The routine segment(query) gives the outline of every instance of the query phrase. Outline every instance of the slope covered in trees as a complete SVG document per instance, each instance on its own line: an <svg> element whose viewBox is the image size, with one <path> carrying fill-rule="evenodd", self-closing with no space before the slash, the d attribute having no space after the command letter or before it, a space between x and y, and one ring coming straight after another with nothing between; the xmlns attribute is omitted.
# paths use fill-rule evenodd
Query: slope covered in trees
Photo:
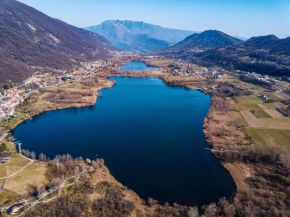
<svg viewBox="0 0 290 217"><path fill-rule="evenodd" d="M74 27L56 19L51 18L40 12L30 7L15 0L0 0L0 82L1 86L9 80L16 82L20 82L36 71L36 67L45 67L62 70L70 68L74 64L89 59L107 58L109 55L108 50L116 50L104 37L88 31Z"/></svg>
<svg viewBox="0 0 290 217"><path fill-rule="evenodd" d="M175 58L179 58L208 67L219 66L229 70L239 70L253 72L257 73L282 77L285 76L290 77L290 37L284 39L280 39L273 35L255 37L251 38L244 42L240 41L236 39L227 37L223 34L219 32L213 33L213 32L205 34L212 36L203 38L200 36L208 31L200 34L194 34L178 44L158 53L161 55Z"/></svg>

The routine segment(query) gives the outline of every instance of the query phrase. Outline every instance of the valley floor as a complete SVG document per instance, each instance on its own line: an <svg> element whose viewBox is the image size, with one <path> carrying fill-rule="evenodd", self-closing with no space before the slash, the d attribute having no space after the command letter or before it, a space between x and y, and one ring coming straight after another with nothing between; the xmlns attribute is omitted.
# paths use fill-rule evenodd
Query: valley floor
<svg viewBox="0 0 290 217"><path fill-rule="evenodd" d="M118 73L113 70L100 72L83 80L68 82L58 86L49 87L44 90L30 96L28 103L24 103L18 107L19 116L2 126L3 130L12 129L21 121L47 111L72 107L88 106L95 104L98 96L97 90L113 87L114 83L106 78L114 76L150 77L160 77L166 84L195 88L210 87L219 82L226 82L252 92L248 95L238 95L230 96L218 91L218 95L213 97L211 110L205 120L204 132L213 149L212 150L232 176L237 186L237 191L232 201L217 205L216 210L217 215L222 215L226 212L230 213L230 209L234 209L237 216L267 216L273 213L278 214L272 216L286 216L289 212L289 190L285 190L285 186L290 184L289 176L281 164L281 157L274 160L268 160L269 152L273 151L289 157L290 141L290 119L276 109L286 107L281 101L286 99L283 95L240 81L234 76L225 74L224 78L213 83L202 77L192 77L174 76L166 71L168 62L154 61L155 66L166 68L162 71L154 71ZM96 211L123 216L187 216L191 209L181 206L159 206L153 200L146 203L133 192L125 188L112 177L107 169L101 162L92 166L95 171L84 175L84 181L79 181L76 186L64 191L56 201L68 204L68 195L73 195L70 202L74 204L85 198L89 200L88 204L83 204L80 209L88 209L85 216L107 216L105 215L96 215ZM1 180L3 190L0 194L0 202L5 206L15 203L26 195L28 185L39 179L42 185L48 184L47 173L50 169L47 163L36 161L14 176L7 179ZM15 147L11 146L13 154L9 163L1 165L0 170L1 177L8 176L24 166L29 162L16 153ZM57 209L57 202L52 201L28 212L25 216L41 216L41 212L49 208L50 204ZM265 92L269 93L273 99L272 103L267 103L258 95ZM118 215L116 210L108 205L112 199L123 215ZM218 97L219 102L225 107L216 106L215 101ZM280 150L277 146L286 148ZM85 187L83 183L90 183Z"/></svg>

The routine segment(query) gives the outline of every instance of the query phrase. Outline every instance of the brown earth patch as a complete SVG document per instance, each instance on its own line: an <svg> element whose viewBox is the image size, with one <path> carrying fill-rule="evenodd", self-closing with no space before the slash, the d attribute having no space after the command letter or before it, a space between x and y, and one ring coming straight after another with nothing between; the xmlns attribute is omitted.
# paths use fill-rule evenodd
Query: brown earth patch
<svg viewBox="0 0 290 217"><path fill-rule="evenodd" d="M223 163L224 167L229 171L235 182L237 187L237 191L239 192L242 191L246 192L249 191L250 187L249 186L245 181L245 179L251 177L251 170L246 164L242 163Z"/></svg>
<svg viewBox="0 0 290 217"><path fill-rule="evenodd" d="M243 110L239 112L241 113L243 117L246 121L250 127L259 128L263 128L264 126L264 125L261 121L261 120L256 118L250 111L246 110Z"/></svg>
<svg viewBox="0 0 290 217"><path fill-rule="evenodd" d="M271 129L286 129L290 130L290 118L284 117L281 118L264 119L259 120L261 121L259 122L264 126L262 127L260 128Z"/></svg>

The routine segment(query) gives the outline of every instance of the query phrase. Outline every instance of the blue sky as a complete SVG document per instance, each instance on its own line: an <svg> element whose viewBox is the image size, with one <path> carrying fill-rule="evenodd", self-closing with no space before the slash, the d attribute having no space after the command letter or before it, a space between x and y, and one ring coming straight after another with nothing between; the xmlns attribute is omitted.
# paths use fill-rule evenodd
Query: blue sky
<svg viewBox="0 0 290 217"><path fill-rule="evenodd" d="M39 10L52 17L57 18L75 26L84 27L98 24L105 20L112 19L118 19L122 20L126 19L146 22L159 25L166 27L198 31L203 31L209 29L216 29L235 36L251 37L261 35L274 34L282 38L290 36L290 0L18 0Z"/></svg>

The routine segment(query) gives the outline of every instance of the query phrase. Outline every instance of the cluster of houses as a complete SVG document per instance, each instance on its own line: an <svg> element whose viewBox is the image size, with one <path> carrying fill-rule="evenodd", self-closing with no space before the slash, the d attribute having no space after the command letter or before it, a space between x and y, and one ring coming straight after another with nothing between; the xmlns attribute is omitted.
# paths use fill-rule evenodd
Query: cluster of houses
<svg viewBox="0 0 290 217"><path fill-rule="evenodd" d="M48 73L44 73L40 71L35 73L32 77L28 78L24 83L16 88L12 88L5 90L0 93L0 122L16 115L15 110L16 108L30 93L39 91L38 89L44 88L56 85L60 85L70 80L80 80L89 77L90 75L102 70L106 67L110 65L110 62L108 61L99 60L99 61L80 63L80 68L74 71L53 70L54 74ZM33 87L32 90L27 88ZM25 89L21 87L27 87ZM55 72L57 75L56 77Z"/></svg>
<svg viewBox="0 0 290 217"><path fill-rule="evenodd" d="M237 70L237 72L246 76L252 78L263 81L271 83L270 82L276 81L276 80L271 78L267 75L261 75L254 72L248 72Z"/></svg>
<svg viewBox="0 0 290 217"><path fill-rule="evenodd" d="M88 74L92 74L100 71L104 69L104 67L108 66L109 64L110 66L110 61L106 61L98 60L100 61L88 62L82 62L81 65L85 68L81 69L81 71L85 71L87 75Z"/></svg>
<svg viewBox="0 0 290 217"><path fill-rule="evenodd" d="M178 61L177 61L173 64L172 64L173 66L171 70L171 73L174 75L184 76L188 77L197 76L204 76L208 73L208 69L204 67L199 66L195 64L186 63Z"/></svg>
<svg viewBox="0 0 290 217"><path fill-rule="evenodd" d="M270 102L271 101L270 96L263 93L262 93L258 96L263 99L267 102Z"/></svg>
<svg viewBox="0 0 290 217"><path fill-rule="evenodd" d="M205 86L197 89L200 90L201 92L208 93L209 93L216 90L218 86L218 84L217 84L210 86Z"/></svg>
<svg viewBox="0 0 290 217"><path fill-rule="evenodd" d="M134 58L141 57L141 55L139 55L133 52L123 51L109 51L111 56L112 56L114 60L122 60L127 58L131 59L129 58Z"/></svg>
<svg viewBox="0 0 290 217"><path fill-rule="evenodd" d="M26 91L27 90L23 89L10 88L10 89L3 91L5 92L0 93L0 122L4 119L8 118L14 115L15 115L15 108L24 100Z"/></svg>
<svg viewBox="0 0 290 217"><path fill-rule="evenodd" d="M73 71L53 70L54 73L46 73L38 72L24 82L24 85L29 85L33 84L37 89L40 88L44 88L57 85L60 85L66 82L71 80L76 81L85 78L89 77L90 75L95 73L103 69L106 66L110 64L106 61L99 60L101 61L97 61L89 63L85 62L81 62L80 65L77 70Z"/></svg>
<svg viewBox="0 0 290 217"><path fill-rule="evenodd" d="M221 79L222 77L222 76L221 72L219 72L216 70L212 71L210 74L211 76L209 77L212 77L216 79Z"/></svg>
<svg viewBox="0 0 290 217"><path fill-rule="evenodd" d="M173 75L186 76L186 77L199 76L217 79L221 79L222 77L222 72L215 70L212 71L207 68L199 66L195 64L192 64L180 62L177 62L173 64L174 66L171 70L171 72Z"/></svg>

